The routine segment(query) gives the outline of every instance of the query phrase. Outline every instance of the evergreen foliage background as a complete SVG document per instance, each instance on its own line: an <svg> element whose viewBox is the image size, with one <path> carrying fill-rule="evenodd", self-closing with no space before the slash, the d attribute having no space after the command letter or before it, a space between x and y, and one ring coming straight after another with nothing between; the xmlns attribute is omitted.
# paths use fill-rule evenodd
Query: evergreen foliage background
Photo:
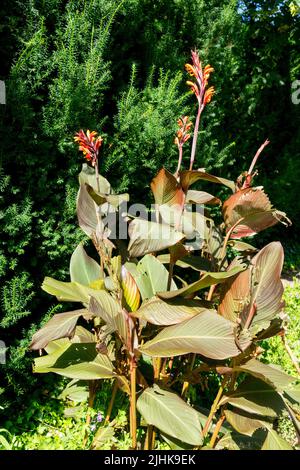
<svg viewBox="0 0 300 470"><path fill-rule="evenodd" d="M275 206L287 213L294 223L287 236L293 242L300 227L300 199L295 196L300 181L299 128L299 106L291 103L292 83L300 75L299 34L299 15L291 10L291 1L181 0L2 0L0 8L1 26L1 80L6 80L7 104L0 106L1 135L0 164L0 337L8 346L6 366L1 366L0 386L3 390L1 406L9 405L30 391L35 382L31 372L31 355L26 351L31 334L54 312L49 297L39 289L45 274L67 281L69 257L82 237L77 227L75 212L78 173L82 162L73 140L73 133L80 129L95 129L105 137L105 143L102 155L102 173L108 177L116 191L129 191L132 201L150 203L149 182L159 167L164 165L172 171L176 168L177 152L173 142L177 118L183 114L194 115L194 98L186 91L184 65L189 60L191 48L198 48L204 61L216 68L211 81L218 91L204 115L196 159L197 165L234 180L247 167L258 146L268 137L272 141L259 162L259 184L264 184ZM270 236L277 236L274 228Z"/></svg>

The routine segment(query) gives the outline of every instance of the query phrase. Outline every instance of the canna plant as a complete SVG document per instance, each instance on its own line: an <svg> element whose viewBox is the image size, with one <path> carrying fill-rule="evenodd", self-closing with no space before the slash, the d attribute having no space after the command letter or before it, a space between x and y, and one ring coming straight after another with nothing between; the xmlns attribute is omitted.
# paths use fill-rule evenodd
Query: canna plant
<svg viewBox="0 0 300 470"><path fill-rule="evenodd" d="M74 137L87 162L80 173L77 211L79 226L91 240L95 250L94 259L88 255L82 243L77 246L70 260L70 282L63 282L46 277L42 286L45 291L63 301L82 304L79 309L56 314L32 337L31 350L45 350L46 354L35 359L34 373L53 372L72 379L69 389L86 380L89 385L89 404L91 408L101 380L108 379L112 384L111 400L107 405L107 416L91 444L91 448L100 448L106 437L113 433L112 411L116 394L122 393L129 398L128 417L133 449L153 449L158 435L173 448L196 448L237 449L243 446L265 449L289 449L293 447L276 432L276 418L286 411L294 424L299 440L299 376L290 376L278 367L261 362L261 341L276 335L284 337L287 320L283 310L281 273L284 255L280 242L273 242L259 250L249 243L248 238L278 223L291 224L285 214L273 208L262 187L253 185L255 164L267 141L260 147L248 170L233 181L207 173L204 169L193 169L201 114L215 92L208 82L213 69L209 64L203 68L197 52L192 51L192 63L185 66L191 78L187 83L197 98L198 108L193 135L189 169L183 170L183 148L191 136L192 124L187 116L180 117L175 141L179 154L177 170L173 174L163 167L150 183L155 202L152 210L128 209L128 194L114 194L109 182L99 173L99 155L103 139L95 132L81 131ZM201 392L199 387L199 400L191 400L189 392L191 385L197 390L202 377L209 372L219 380L219 389L209 408L199 407ZM223 203L219 198L204 191L189 188L200 180L225 186L231 193ZM223 219L221 224L215 223L208 209L209 205L220 207ZM298 366L291 352L296 372ZM146 431L137 433L144 426Z"/></svg>

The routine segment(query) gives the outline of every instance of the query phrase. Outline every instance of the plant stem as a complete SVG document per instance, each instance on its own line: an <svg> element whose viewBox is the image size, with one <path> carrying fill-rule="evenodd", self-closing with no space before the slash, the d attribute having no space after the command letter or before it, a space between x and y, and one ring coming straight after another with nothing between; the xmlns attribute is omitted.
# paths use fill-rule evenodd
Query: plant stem
<svg viewBox="0 0 300 470"><path fill-rule="evenodd" d="M229 378L225 377L222 382L219 389L215 399L213 403L207 420L202 432L204 438L207 434L214 416L217 410L219 402L222 396L224 389L225 386Z"/></svg>
<svg viewBox="0 0 300 470"><path fill-rule="evenodd" d="M191 153L190 166L189 170L191 171L192 170L195 158L196 148L198 136L199 127L200 119L201 114L203 109L203 105L199 103L197 116L195 124L194 132L193 136L192 149Z"/></svg>
<svg viewBox="0 0 300 470"><path fill-rule="evenodd" d="M130 376L131 384L130 406L130 408L131 428L132 446L133 449L136 449L137 443L137 439L136 435L137 431L137 427L136 406L136 366L134 358L131 361L130 373L131 377Z"/></svg>
<svg viewBox="0 0 300 470"><path fill-rule="evenodd" d="M115 380L112 391L112 395L110 401L107 411L105 421L105 423L108 423L110 419L111 414L116 396L118 388L118 384L117 380Z"/></svg>
<svg viewBox="0 0 300 470"><path fill-rule="evenodd" d="M214 448L215 443L222 425L225 419L225 415L224 415L220 417L216 425L212 436L210 442L210 447L213 448Z"/></svg>
<svg viewBox="0 0 300 470"><path fill-rule="evenodd" d="M145 441L144 450L152 450L153 431L153 427L152 425L148 425L147 428L147 432Z"/></svg>
<svg viewBox="0 0 300 470"><path fill-rule="evenodd" d="M244 221L244 217L242 217L229 229L224 240L221 254L220 257L222 261L225 257L226 253L227 244L232 233L236 227L240 224L243 219Z"/></svg>
<svg viewBox="0 0 300 470"><path fill-rule="evenodd" d="M171 285L173 274L174 262L173 264L170 260L169 269L169 271L167 287L167 291L169 291L171 287Z"/></svg>
<svg viewBox="0 0 300 470"><path fill-rule="evenodd" d="M88 409L86 419L86 428L83 441L83 447L85 447L88 439L89 431L88 429L90 425L91 421L91 413L90 411L94 404L96 393L97 385L97 381L93 380L89 382L89 392L88 405Z"/></svg>
<svg viewBox="0 0 300 470"><path fill-rule="evenodd" d="M175 175L177 177L178 177L182 161L183 151L183 149L182 145L179 145L179 156L177 169Z"/></svg>
<svg viewBox="0 0 300 470"><path fill-rule="evenodd" d="M253 159L247 174L248 174L250 177L252 173L255 165L259 156L263 150L263 149L271 142L267 139L259 148L256 153Z"/></svg>

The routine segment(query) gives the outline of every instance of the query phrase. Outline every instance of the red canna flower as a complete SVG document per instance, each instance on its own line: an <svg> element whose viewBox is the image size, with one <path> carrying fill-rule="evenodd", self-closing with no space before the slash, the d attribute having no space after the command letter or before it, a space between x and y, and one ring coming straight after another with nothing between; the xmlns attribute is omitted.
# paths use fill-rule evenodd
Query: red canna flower
<svg viewBox="0 0 300 470"><path fill-rule="evenodd" d="M87 130L86 134L82 129L74 135L74 141L79 144L79 151L82 151L85 158L92 163L92 166L95 166L98 158L99 153L103 140L101 136L96 137L98 132Z"/></svg>

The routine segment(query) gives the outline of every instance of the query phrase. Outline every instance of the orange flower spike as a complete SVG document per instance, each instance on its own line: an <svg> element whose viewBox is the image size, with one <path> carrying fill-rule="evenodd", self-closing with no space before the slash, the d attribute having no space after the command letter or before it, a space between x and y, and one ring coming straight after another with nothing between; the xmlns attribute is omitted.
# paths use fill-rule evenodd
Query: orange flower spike
<svg viewBox="0 0 300 470"><path fill-rule="evenodd" d="M210 103L211 100L213 95L215 94L215 90L213 86L209 88L205 91L204 98L203 102L204 104L205 105L209 103Z"/></svg>
<svg viewBox="0 0 300 470"><path fill-rule="evenodd" d="M186 70L190 75L195 77L195 78L197 77L197 73L194 67L190 64L185 64L185 68Z"/></svg>

